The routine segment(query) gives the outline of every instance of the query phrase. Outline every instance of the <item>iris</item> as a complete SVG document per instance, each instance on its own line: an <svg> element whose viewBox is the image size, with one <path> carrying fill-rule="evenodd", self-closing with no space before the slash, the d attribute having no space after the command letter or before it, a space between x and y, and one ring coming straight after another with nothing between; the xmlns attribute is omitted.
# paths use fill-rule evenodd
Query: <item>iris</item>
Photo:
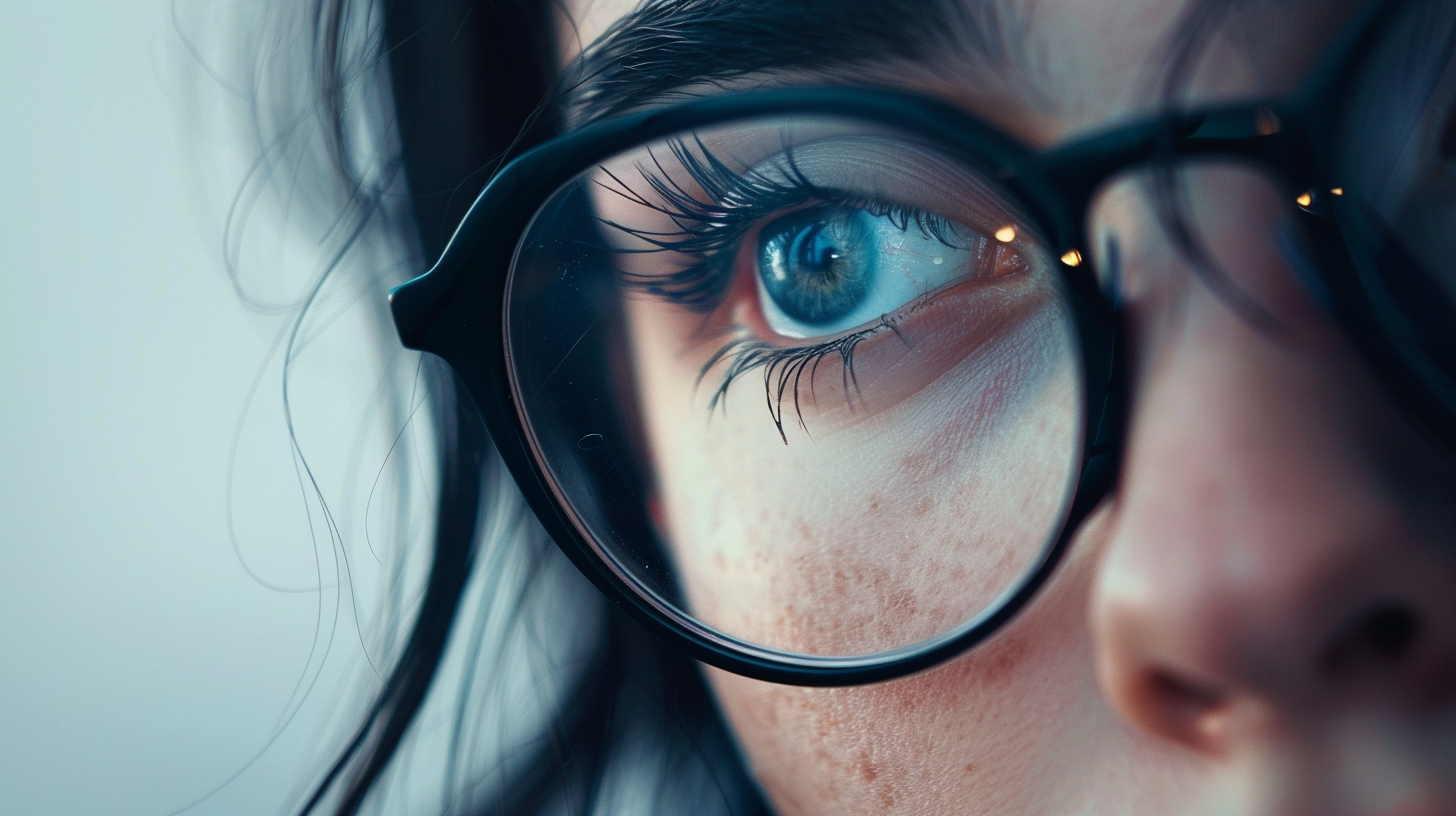
<svg viewBox="0 0 1456 816"><path fill-rule="evenodd" d="M832 323L853 312L865 299L875 283L878 254L872 244L871 216L862 210L837 207L802 210L787 215L765 226L759 238L759 274L766 294L786 317L803 324L817 326Z"/></svg>

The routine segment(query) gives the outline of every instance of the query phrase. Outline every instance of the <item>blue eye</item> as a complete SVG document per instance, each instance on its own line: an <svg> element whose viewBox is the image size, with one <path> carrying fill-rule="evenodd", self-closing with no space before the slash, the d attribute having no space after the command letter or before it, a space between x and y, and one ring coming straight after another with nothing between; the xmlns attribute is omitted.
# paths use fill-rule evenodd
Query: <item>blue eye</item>
<svg viewBox="0 0 1456 816"><path fill-rule="evenodd" d="M871 239L870 216L862 210L843 208L816 208L792 213L767 225L760 233L758 266L764 292L787 318L804 326L818 327L833 323L856 311L870 292L877 274L878 248Z"/></svg>
<svg viewBox="0 0 1456 816"><path fill-rule="evenodd" d="M770 329L781 336L799 338L821 337L862 327L957 279L1011 271L1016 262L1012 249L958 224L942 220L935 229L922 226L934 217L927 215L879 214L863 209L837 205L798 210L768 223L760 231L757 260L758 289L763 315Z"/></svg>

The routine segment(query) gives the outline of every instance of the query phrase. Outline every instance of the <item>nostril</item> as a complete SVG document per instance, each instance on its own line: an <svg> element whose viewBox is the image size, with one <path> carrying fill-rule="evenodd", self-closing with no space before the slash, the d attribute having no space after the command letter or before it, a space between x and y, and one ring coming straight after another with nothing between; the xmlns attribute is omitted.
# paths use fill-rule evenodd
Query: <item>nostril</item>
<svg viewBox="0 0 1456 816"><path fill-rule="evenodd" d="M1222 716L1228 708L1228 697L1217 690L1196 682L1179 673L1164 669L1154 669L1145 674L1145 688L1149 711L1158 722L1154 725L1154 730L1184 743L1212 749L1222 736Z"/></svg>
<svg viewBox="0 0 1456 816"><path fill-rule="evenodd" d="M1166 704L1191 711L1202 712L1222 705L1223 696L1216 691L1199 685L1167 670L1155 670L1149 673L1150 690Z"/></svg>
<svg viewBox="0 0 1456 816"><path fill-rule="evenodd" d="M1383 603L1371 607L1357 616L1334 636L1324 650L1319 663L1323 672L1332 677L1343 677L1367 669L1390 665L1399 662L1412 652L1423 628L1419 617L1406 606L1396 603Z"/></svg>

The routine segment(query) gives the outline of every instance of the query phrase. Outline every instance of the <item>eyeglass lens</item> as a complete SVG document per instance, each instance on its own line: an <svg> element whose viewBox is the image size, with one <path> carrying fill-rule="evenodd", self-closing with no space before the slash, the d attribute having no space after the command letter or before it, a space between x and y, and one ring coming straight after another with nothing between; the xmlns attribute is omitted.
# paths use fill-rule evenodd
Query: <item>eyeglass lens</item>
<svg viewBox="0 0 1456 816"><path fill-rule="evenodd" d="M578 529L621 579L672 617L724 641L791 656L857 658L901 650L953 635L989 611L1039 563L1063 526L1080 468L1085 413L1079 340L1063 272L1008 193L969 162L906 132L841 117L787 115L732 122L673 135L613 156L561 188L540 209L518 247L507 290L507 342L513 389L535 453Z"/></svg>

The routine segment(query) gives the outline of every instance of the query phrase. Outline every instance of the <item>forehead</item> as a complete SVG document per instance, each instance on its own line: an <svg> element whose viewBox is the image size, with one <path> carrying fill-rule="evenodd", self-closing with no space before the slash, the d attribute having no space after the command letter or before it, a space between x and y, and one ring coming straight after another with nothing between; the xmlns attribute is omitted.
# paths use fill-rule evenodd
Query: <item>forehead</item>
<svg viewBox="0 0 1456 816"><path fill-rule="evenodd" d="M1176 83L1177 93L1188 101L1208 102L1279 94L1293 89L1358 0L905 0L887 5L876 6L892 20L899 9L907 19L924 8L959 10L972 25L947 25L950 36L907 57L904 53L886 53L883 60L855 59L853 65L758 70L712 78L705 90L783 84L843 84L850 82L895 86L942 96L1035 142L1048 142L1160 106L1171 69L1180 53L1197 54L1189 72ZM645 4L639 0L566 0L560 26L563 65L600 40ZM788 25L815 27L815 14L780 15L785 6L764 5L765 28L781 27L787 41L798 34L783 28ZM685 8L694 0L647 0L647 5L660 9ZM837 23L826 16L823 29L832 29Z"/></svg>

